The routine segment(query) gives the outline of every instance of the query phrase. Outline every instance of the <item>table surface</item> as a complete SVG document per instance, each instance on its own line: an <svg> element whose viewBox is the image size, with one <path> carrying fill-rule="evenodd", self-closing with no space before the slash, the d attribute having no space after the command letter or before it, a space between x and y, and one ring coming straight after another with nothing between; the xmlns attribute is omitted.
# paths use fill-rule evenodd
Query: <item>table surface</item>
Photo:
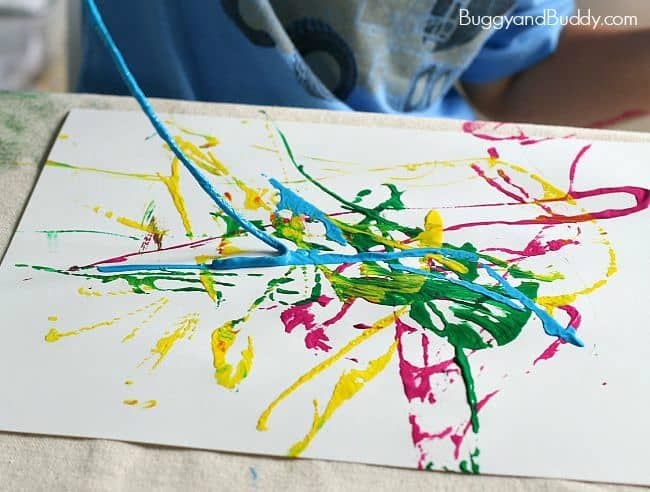
<svg viewBox="0 0 650 492"><path fill-rule="evenodd" d="M305 459L298 460L155 446L103 440L39 436L0 432L0 483L14 490L175 490L179 489L202 490L223 488L237 490L436 490L478 490L513 491L564 490L570 491L639 490L633 487L554 480L465 475L453 473L432 473L393 468ZM63 94L27 93L0 93L0 251L5 251L52 143L68 111L73 108L137 110L134 100L121 97ZM453 120L423 119L359 113L338 113L315 110L268 107L264 109L276 120L306 121L378 126L390 126L461 131L463 122ZM257 115L261 107L163 100L153 100L155 108L160 112L245 117ZM629 132L521 125L526 133L538 136L560 136L574 134L581 139L650 142L650 134ZM508 126L496 130L508 132Z"/></svg>

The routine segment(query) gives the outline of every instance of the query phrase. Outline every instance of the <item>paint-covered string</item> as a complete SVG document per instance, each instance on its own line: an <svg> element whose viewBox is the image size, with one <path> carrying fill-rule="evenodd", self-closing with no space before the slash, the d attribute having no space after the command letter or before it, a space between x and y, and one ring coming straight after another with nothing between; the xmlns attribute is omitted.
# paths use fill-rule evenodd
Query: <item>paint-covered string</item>
<svg viewBox="0 0 650 492"><path fill-rule="evenodd" d="M178 145L149 102L130 70L122 54L113 39L94 0L86 0L91 20L100 37L106 46L117 66L119 72L130 92L137 101L159 136L169 147L174 154L183 164L199 185L210 197L218 207L246 231L277 251L278 253L283 254L287 252L287 246L282 242L264 231L259 229L244 217L237 213L227 200L215 189L209 181L189 159Z"/></svg>
<svg viewBox="0 0 650 492"><path fill-rule="evenodd" d="M94 0L85 0L94 26L110 53L125 83L159 135L200 186L223 212L231 218L243 229L275 250L279 254L262 256L240 256L214 260L210 265L184 265L174 264L98 266L100 272L121 272L135 270L177 270L181 269L220 270L251 268L263 268L292 265L318 265L386 261L425 256L429 254L438 254L451 258L465 258L474 254L443 248L416 248L398 251L376 252L367 251L354 254L337 254L303 249L291 250L281 241L257 227L236 211L191 161L177 144L151 105L134 77L105 24ZM506 294L541 318L545 332L578 346L584 345L571 327L564 328L541 308L511 285L499 274L487 265L481 265L499 283ZM504 296L467 282L457 281L447 276L440 279L455 283L462 283L466 288L483 294L499 302L522 309ZM326 228L329 238L340 244L345 244L345 240L340 231L322 214L318 217ZM279 132L289 157L300 172L303 168L296 161L284 135ZM432 275L422 270L393 265L398 269L425 275ZM271 183L277 188L281 188L278 181L271 179ZM327 192L317 181L310 179L320 189ZM312 206L302 202L303 207Z"/></svg>
<svg viewBox="0 0 650 492"><path fill-rule="evenodd" d="M407 250L386 252L364 252L353 254L324 253L317 251L300 249L287 252L281 256L240 256L215 260L209 264L141 264L98 266L98 270L103 273L114 273L134 271L169 270L226 270L248 268L259 268L280 267L290 265L312 265L343 264L397 260L405 258L418 258L431 254L438 254L452 259L477 261L480 257L475 253L444 248L415 248ZM509 284L506 279L487 264L479 264L493 278L500 284L507 296L498 293L472 283L393 263L394 269L432 277L462 286L467 289L482 294L488 298L518 310L527 309L536 314L542 322L543 329L548 335L558 337L569 343L579 346L584 346L574 328L561 326L556 320L517 289ZM513 302L518 301L520 305Z"/></svg>

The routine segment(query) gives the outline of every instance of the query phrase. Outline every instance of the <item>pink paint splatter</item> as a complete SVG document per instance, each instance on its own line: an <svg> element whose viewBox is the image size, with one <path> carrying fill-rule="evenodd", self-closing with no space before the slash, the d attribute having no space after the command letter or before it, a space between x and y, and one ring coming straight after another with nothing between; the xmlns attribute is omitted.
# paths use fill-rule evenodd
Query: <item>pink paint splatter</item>
<svg viewBox="0 0 650 492"><path fill-rule="evenodd" d="M305 336L305 346L309 349L314 349L321 350L326 352L330 350L331 346L326 343L330 340L325 333L323 328L319 327L312 330L308 332Z"/></svg>
<svg viewBox="0 0 650 492"><path fill-rule="evenodd" d="M353 325L354 328L357 329L363 330L371 328L371 325L364 323L358 323Z"/></svg>
<svg viewBox="0 0 650 492"><path fill-rule="evenodd" d="M411 426L411 435L413 444L417 447L420 454L418 462L418 468L422 470L426 457L426 453L423 449L422 444L424 440L429 441L437 439L443 439L449 435L452 431L452 427L450 426L438 433L434 434L423 431L417 422L415 414L409 414L408 418Z"/></svg>
<svg viewBox="0 0 650 492"><path fill-rule="evenodd" d="M512 178L502 169L497 169L497 173L504 181L518 190L522 195L523 196L527 198L531 198L530 197L529 193L525 190L525 188L513 182Z"/></svg>
<svg viewBox="0 0 650 492"><path fill-rule="evenodd" d="M632 119L638 118L649 115L650 113L649 111L637 109L635 110L629 110L622 113L616 116L593 122L586 126L593 128L606 128L625 121Z"/></svg>
<svg viewBox="0 0 650 492"><path fill-rule="evenodd" d="M583 191L573 190L573 183L578 162L591 146L587 145L578 153L571 167L570 174L570 187L566 194L561 197L536 200L534 204L541 204L555 202L564 202L569 199L578 200L582 198L620 194L630 196L635 201L634 205L621 208L609 209L593 212L586 212L574 215L552 214L538 216L533 218L509 221L505 220L494 220L464 223L454 225L444 228L447 232L466 228L499 224L504 225L528 225L539 224L550 225L585 222L601 219L611 219L626 216L644 210L650 206L650 190L635 186L623 186L599 188Z"/></svg>
<svg viewBox="0 0 650 492"><path fill-rule="evenodd" d="M531 145L555 139L555 137L544 137L534 138L526 135L522 128L517 125L506 123L495 122L465 121L462 126L463 131L470 134L479 139L490 141L518 141L520 145ZM570 138L575 135L571 134L562 138Z"/></svg>
<svg viewBox="0 0 650 492"><path fill-rule="evenodd" d="M326 307L333 299L327 296L320 296L317 300L298 305L292 306L281 313L280 318L285 328L285 333L291 333L295 327L302 325L307 330L313 329L316 325L315 320L315 316L310 309L314 304L318 304L323 307Z"/></svg>
<svg viewBox="0 0 650 492"><path fill-rule="evenodd" d="M326 343L329 339L325 332L325 328L334 324L343 318L353 303L352 301L343 304L342 308L331 318L321 323L317 323L315 315L311 309L317 305L324 307L328 306L333 299L327 296L321 295L316 301L312 301L290 307L281 313L280 318L284 326L286 333L290 333L298 326L303 326L306 332L305 337L305 346L309 349L329 351L332 347Z"/></svg>
<svg viewBox="0 0 650 492"><path fill-rule="evenodd" d="M535 238L529 242L523 250L515 250L507 248L487 248L482 251L498 251L514 255L518 255L523 258L527 258L535 256L542 256L549 252L553 252L558 251L564 247L570 245L579 245L578 241L570 239L555 239L542 242L539 238Z"/></svg>
<svg viewBox="0 0 650 492"><path fill-rule="evenodd" d="M539 362L545 360L549 360L554 357L557 353L559 349L560 345L562 341L558 339L553 342L533 361L533 365L535 365Z"/></svg>
<svg viewBox="0 0 650 492"><path fill-rule="evenodd" d="M432 392L431 383L431 378L436 374L447 374L451 372L458 372L453 359L449 359L432 365L428 364L428 338L422 333L422 343L424 364L423 367L418 367L407 361L404 355L403 344L403 335L416 332L416 329L406 324L398 318L396 321L396 337L398 341L399 371L403 386L405 395L409 401L418 399L424 403L425 400L435 404L435 397Z"/></svg>
<svg viewBox="0 0 650 492"><path fill-rule="evenodd" d="M540 361L552 359L558 353L560 346L567 343L560 339L557 339L550 344L533 362L534 366ZM568 326L578 330L580 327L582 319L579 311L574 306L568 305L564 305L557 308L564 311L569 315L569 321Z"/></svg>
<svg viewBox="0 0 650 492"><path fill-rule="evenodd" d="M450 435L450 439L454 445L454 458L457 459L459 458L460 448L465 437L471 426L470 420L467 420L463 427L461 432L454 434ZM497 394L498 394L500 390L496 390L483 397L477 404L477 412L480 412L483 407Z"/></svg>

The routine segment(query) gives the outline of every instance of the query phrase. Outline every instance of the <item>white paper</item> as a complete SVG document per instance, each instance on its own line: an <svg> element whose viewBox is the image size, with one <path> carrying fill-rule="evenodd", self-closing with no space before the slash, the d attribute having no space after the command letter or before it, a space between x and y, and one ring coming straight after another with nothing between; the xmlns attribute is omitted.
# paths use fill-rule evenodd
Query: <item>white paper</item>
<svg viewBox="0 0 650 492"><path fill-rule="evenodd" d="M648 297L648 211L636 202L650 186L647 145L581 141L574 138L539 140L514 133L511 139L496 138L489 129L466 126L467 134L387 128L372 128L179 115L167 117L173 134L194 145L193 159L203 156L204 174L247 218L271 225L273 213L288 221L292 213L276 210L278 195L268 180L273 177L326 214L339 227L353 227L363 216L353 206L372 208L390 197L389 182L401 193L402 208L377 213L399 225L422 229L429 210L438 211L445 228L442 240L449 249L470 243L484 255L479 263L490 265L515 288L526 282L538 285L532 300L566 328L572 318L584 347L563 343L545 333L538 315L531 314L514 340L499 347L492 332L470 322L470 329L491 348L465 350L474 380L480 431L472 432L467 394L448 336L421 327L408 312L418 291L415 279L403 305L357 298L346 308L344 295L325 277L338 268L340 277L379 277L376 288L393 289L397 281L354 264L234 270L214 274L211 288L190 266L211 261L205 257L269 251L261 242L239 235L224 243L225 224L214 204L180 165L178 187L184 200L185 224L170 191L171 154L140 113L76 110L67 117L0 269L3 320L0 350L0 428L9 431L104 438L250 453L287 455L429 469L650 484L647 462L650 341L646 325ZM135 272L132 283L87 265L188 264L188 270ZM459 281L464 267L439 254L425 264L419 259L400 260L402 264ZM293 226L307 228L305 240L350 255L355 249L326 239L323 223L296 214ZM238 333L223 359L213 354L214 331L229 321L244 318L231 331ZM394 230L383 238L405 248L435 244L437 231L411 238ZM448 286L431 303L452 323L462 323L453 310L464 305L439 298L450 295ZM291 162L279 130L307 174L346 201L346 205L308 181ZM473 284L495 289L496 282L480 265ZM485 316L502 308L483 304L472 312ZM523 279L511 266L536 274L537 279ZM255 428L271 404L265 431ZM321 277L322 292L314 294L315 274ZM382 232L373 224L366 231L376 239ZM158 276L152 289L142 277ZM386 317L384 329L368 327ZM438 330L444 325L426 308ZM580 153L572 182L569 170ZM263 298L270 280L288 279L269 288ZM333 392L342 397L328 407ZM353 233L348 244L366 233Z"/></svg>

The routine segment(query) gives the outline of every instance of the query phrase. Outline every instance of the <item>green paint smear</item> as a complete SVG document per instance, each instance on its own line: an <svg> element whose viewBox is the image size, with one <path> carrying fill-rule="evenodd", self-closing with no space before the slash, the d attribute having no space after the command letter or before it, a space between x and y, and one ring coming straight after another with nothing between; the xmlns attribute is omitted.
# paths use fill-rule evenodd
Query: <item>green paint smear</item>
<svg viewBox="0 0 650 492"><path fill-rule="evenodd" d="M152 199L148 204L146 208L140 223L143 227L149 224L154 216L155 208L155 203Z"/></svg>
<svg viewBox="0 0 650 492"><path fill-rule="evenodd" d="M34 270L100 281L103 285L115 282L125 282L135 294L147 294L153 291L164 292L205 292L197 271L184 272L180 271L169 271L138 273L100 274L85 273L84 270L65 270L44 266L20 264L14 266L21 268L30 268ZM216 277L231 276L238 274L225 274L209 272L215 284L224 287L236 287L234 283L215 280ZM162 288L155 283L162 281L178 282L181 286Z"/></svg>
<svg viewBox="0 0 650 492"><path fill-rule="evenodd" d="M225 224L226 228L225 233L221 237L225 239L244 235L246 233L233 218L220 211L210 212L211 217L216 221L221 221ZM249 222L259 229L264 230L265 228L263 222L260 220L249 220Z"/></svg>
<svg viewBox="0 0 650 492"><path fill-rule="evenodd" d="M142 239L136 236L125 235L106 231L91 230L79 229L62 229L60 230L40 230L35 232L46 234L48 237L48 239L56 239L57 236L61 234L75 233L82 234L91 234L106 235L130 239L138 241L138 240Z"/></svg>
<svg viewBox="0 0 650 492"><path fill-rule="evenodd" d="M268 282L262 295L260 296L252 302L248 309L247 314L239 318L233 319L230 322L233 328L238 324L246 322L252 312L256 309L267 299L273 300L273 293L280 290L280 286L294 281L295 280L289 276L292 274L296 267L292 266L285 272L284 276L278 278L272 279Z"/></svg>
<svg viewBox="0 0 650 492"><path fill-rule="evenodd" d="M480 454L479 448L475 448L469 455L469 460L462 460L459 464L459 468L461 472L468 474L479 474L480 470L479 465L476 460Z"/></svg>

